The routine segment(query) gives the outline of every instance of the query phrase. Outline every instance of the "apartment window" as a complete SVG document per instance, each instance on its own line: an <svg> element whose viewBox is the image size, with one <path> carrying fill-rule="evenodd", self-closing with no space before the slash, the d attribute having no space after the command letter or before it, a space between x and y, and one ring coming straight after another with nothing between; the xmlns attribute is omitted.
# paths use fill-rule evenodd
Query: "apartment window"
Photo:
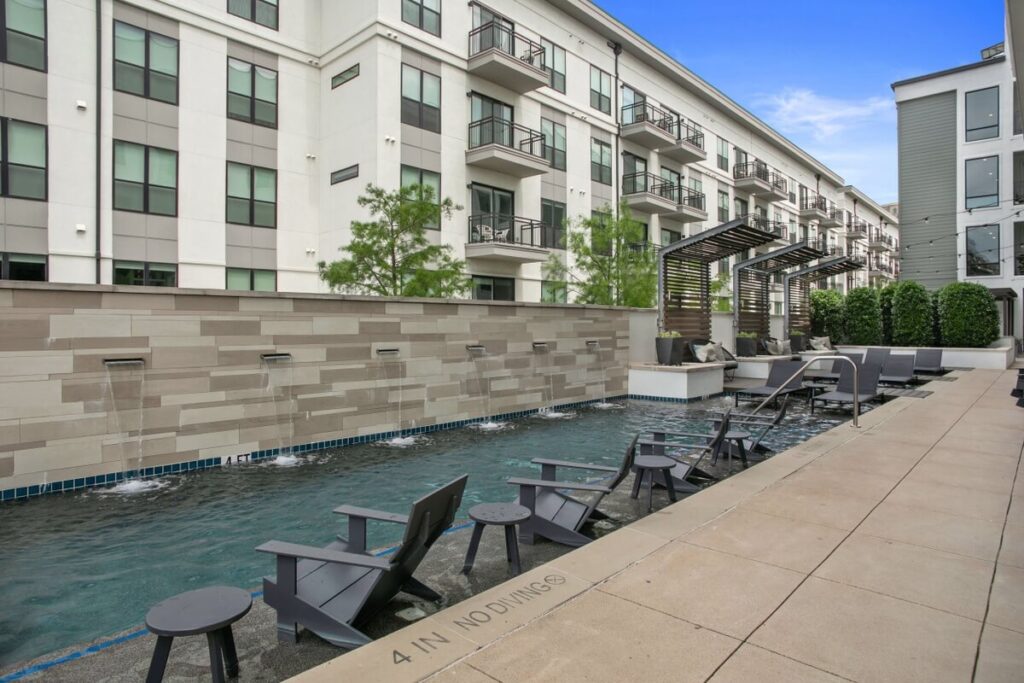
<svg viewBox="0 0 1024 683"><path fill-rule="evenodd" d="M515 280L512 278L495 277L472 275L472 282L473 298L479 300L515 301Z"/></svg>
<svg viewBox="0 0 1024 683"><path fill-rule="evenodd" d="M721 138L718 138L717 143L717 168L724 171L728 172L729 168L729 143L725 140Z"/></svg>
<svg viewBox="0 0 1024 683"><path fill-rule="evenodd" d="M37 200L47 200L47 130L45 126L5 118L0 120L0 138L2 138L2 171L0 171L0 196Z"/></svg>
<svg viewBox="0 0 1024 683"><path fill-rule="evenodd" d="M701 194L703 193L703 188L702 179L695 174L696 173L691 173L689 180L689 188L694 191Z"/></svg>
<svg viewBox="0 0 1024 683"><path fill-rule="evenodd" d="M730 272L731 264L730 257L726 257L719 260L718 263L718 273L728 275Z"/></svg>
<svg viewBox="0 0 1024 683"><path fill-rule="evenodd" d="M995 87L969 92L965 94L965 113L966 141L974 141L999 137L999 87Z"/></svg>
<svg viewBox="0 0 1024 683"><path fill-rule="evenodd" d="M748 201L738 197L737 196L734 201L734 213L736 218L740 218L747 215L749 212L749 206Z"/></svg>
<svg viewBox="0 0 1024 683"><path fill-rule="evenodd" d="M46 0L4 0L3 9L4 30L3 51L3 61L41 71L46 71Z"/></svg>
<svg viewBox="0 0 1024 683"><path fill-rule="evenodd" d="M121 22L114 21L114 89L132 94L177 105L178 95L178 55L179 45L177 40Z"/></svg>
<svg viewBox="0 0 1024 683"><path fill-rule="evenodd" d="M47 257L43 255L0 253L0 280L41 281L47 281Z"/></svg>
<svg viewBox="0 0 1024 683"><path fill-rule="evenodd" d="M330 183L333 185L358 177L359 173L359 165L357 164L332 172L330 176Z"/></svg>
<svg viewBox="0 0 1024 683"><path fill-rule="evenodd" d="M170 216L175 216L177 212L177 152L164 149L120 141L114 141L113 158L113 208L119 210Z"/></svg>
<svg viewBox="0 0 1024 683"><path fill-rule="evenodd" d="M621 103L622 124L626 125L641 121L647 120L646 103L646 96L640 92L627 85L623 85L621 89L622 100Z"/></svg>
<svg viewBox="0 0 1024 683"><path fill-rule="evenodd" d="M719 189L717 194L718 200L717 208L718 210L718 220L722 223L729 221L729 193Z"/></svg>
<svg viewBox="0 0 1024 683"><path fill-rule="evenodd" d="M791 242L797 242L797 236L796 223L794 219L790 218L788 222L788 230L789 238Z"/></svg>
<svg viewBox="0 0 1024 683"><path fill-rule="evenodd" d="M235 163L227 162L227 196L226 221L230 223L272 228L276 227L276 170Z"/></svg>
<svg viewBox="0 0 1024 683"><path fill-rule="evenodd" d="M672 193L675 193L675 188L681 187L682 181L682 177L680 173L668 167L661 167L661 178L663 182L673 188ZM671 197L676 197L676 194L672 194Z"/></svg>
<svg viewBox="0 0 1024 683"><path fill-rule="evenodd" d="M402 122L420 128L438 133L441 131L440 99L441 81L440 77L403 64L401 68L401 91L402 95L401 112Z"/></svg>
<svg viewBox="0 0 1024 683"><path fill-rule="evenodd" d="M566 204L551 200L541 199L541 222L543 226L543 233L540 246L547 248L565 248L563 237L567 211Z"/></svg>
<svg viewBox="0 0 1024 683"><path fill-rule="evenodd" d="M273 128L277 127L277 72L273 70L228 57L228 79L227 116L231 118Z"/></svg>
<svg viewBox="0 0 1024 683"><path fill-rule="evenodd" d="M441 0L402 0L402 20L436 36L440 36L441 28Z"/></svg>
<svg viewBox="0 0 1024 683"><path fill-rule="evenodd" d="M331 84L332 89L336 88L344 84L358 76L360 72L360 64L355 64L355 65L332 77Z"/></svg>
<svg viewBox="0 0 1024 683"><path fill-rule="evenodd" d="M681 239L682 235L681 231L667 229L663 228L661 232L662 245L669 245Z"/></svg>
<svg viewBox="0 0 1024 683"><path fill-rule="evenodd" d="M967 209L999 206L999 194L998 183L999 179L998 156L986 157L966 160L965 164L966 202Z"/></svg>
<svg viewBox="0 0 1024 683"><path fill-rule="evenodd" d="M277 30L278 26L278 0L228 0L227 11L232 14L266 27Z"/></svg>
<svg viewBox="0 0 1024 683"><path fill-rule="evenodd" d="M1014 225L1014 241L1013 245L1014 255L1014 275L1019 276L1024 275L1024 222L1016 222Z"/></svg>
<svg viewBox="0 0 1024 683"><path fill-rule="evenodd" d="M742 165L748 163L748 154L743 150L737 147L734 148L736 163L738 165Z"/></svg>
<svg viewBox="0 0 1024 683"><path fill-rule="evenodd" d="M979 226L968 227L966 231L966 272L967 276L1000 276L1000 229L999 225L983 225Z"/></svg>
<svg viewBox="0 0 1024 683"><path fill-rule="evenodd" d="M1013 88L1014 88L1012 101L1013 107L1013 135L1020 135L1024 130L1024 119L1022 119L1022 115L1019 104L1018 91L1018 86L1016 81L1014 81Z"/></svg>
<svg viewBox="0 0 1024 683"><path fill-rule="evenodd" d="M612 149L610 144L592 138L591 151L591 177L593 181L608 185L612 185Z"/></svg>
<svg viewBox="0 0 1024 683"><path fill-rule="evenodd" d="M271 292L276 291L276 271L244 268L226 268L226 289L240 291L264 291Z"/></svg>
<svg viewBox="0 0 1024 683"><path fill-rule="evenodd" d="M775 301L773 304L773 311L775 316L783 316L783 302L779 301Z"/></svg>
<svg viewBox="0 0 1024 683"><path fill-rule="evenodd" d="M401 165L401 187L420 186L424 188L430 188L432 201L438 205L436 219L423 225L428 229L440 229L441 175L437 173L405 165Z"/></svg>
<svg viewBox="0 0 1024 683"><path fill-rule="evenodd" d="M611 75L594 66L591 66L590 85L590 106L606 114L610 114L611 110L611 100L612 84Z"/></svg>
<svg viewBox="0 0 1024 683"><path fill-rule="evenodd" d="M172 287L176 286L176 274L177 266L173 264L126 261L114 261L114 285L156 286Z"/></svg>
<svg viewBox="0 0 1024 683"><path fill-rule="evenodd" d="M591 249L595 254L605 256L611 256L612 252L612 246L610 236L610 224L613 219L612 214L604 211L592 210L591 215Z"/></svg>
<svg viewBox="0 0 1024 683"><path fill-rule="evenodd" d="M565 282L561 281L556 281L542 280L541 303L567 303L567 287Z"/></svg>
<svg viewBox="0 0 1024 683"><path fill-rule="evenodd" d="M549 75L550 80L549 84L551 88L561 93L566 93L566 54L564 49L543 38L539 41L544 51L544 69Z"/></svg>
<svg viewBox="0 0 1024 683"><path fill-rule="evenodd" d="M566 170L566 129L564 125L542 118L541 123L541 132L543 136L543 147L544 155L553 169Z"/></svg>

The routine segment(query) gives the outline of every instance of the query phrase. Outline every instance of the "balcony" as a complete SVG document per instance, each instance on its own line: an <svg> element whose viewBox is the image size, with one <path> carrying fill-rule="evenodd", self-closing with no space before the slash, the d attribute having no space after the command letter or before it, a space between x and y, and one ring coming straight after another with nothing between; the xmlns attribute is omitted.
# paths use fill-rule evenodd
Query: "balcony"
<svg viewBox="0 0 1024 683"><path fill-rule="evenodd" d="M754 196L760 196L772 201L781 201L788 198L788 184L786 179L763 162L759 161L734 164L733 176L736 189L747 192Z"/></svg>
<svg viewBox="0 0 1024 683"><path fill-rule="evenodd" d="M707 154L704 147L705 143L705 137L703 131L698 127L687 123L678 118L673 124L676 135L676 141L669 146L658 149L659 155L683 164L692 163L706 160Z"/></svg>
<svg viewBox="0 0 1024 683"><path fill-rule="evenodd" d="M787 232L788 227L784 222L771 220L766 217L761 216L757 214L746 214L740 218L749 226L770 234L774 235L777 240L788 242Z"/></svg>
<svg viewBox="0 0 1024 683"><path fill-rule="evenodd" d="M466 152L466 164L496 171L519 178L524 178L543 174L549 170L549 163L543 153L543 137L541 133L503 119L490 117L469 124L469 148Z"/></svg>
<svg viewBox="0 0 1024 683"><path fill-rule="evenodd" d="M891 251L894 247L894 241L892 237L884 233L881 229L873 228L869 233L867 246L869 250L878 252L885 251Z"/></svg>
<svg viewBox="0 0 1024 683"><path fill-rule="evenodd" d="M830 228L842 228L844 224L843 210L831 204L830 204L827 212L827 216L819 222L819 227Z"/></svg>
<svg viewBox="0 0 1024 683"><path fill-rule="evenodd" d="M560 226L551 226L532 219L492 214L478 214L469 217L469 241L466 247L466 258L481 259L518 263L528 263L543 262L547 260L550 249L564 249L564 229Z"/></svg>
<svg viewBox="0 0 1024 683"><path fill-rule="evenodd" d="M675 186L667 185L661 189L661 194L668 194L676 204L675 211L665 212L664 216L683 223L705 221L708 217L706 209L706 197L704 193L679 185Z"/></svg>
<svg viewBox="0 0 1024 683"><path fill-rule="evenodd" d="M895 278L895 269L892 263L881 259L874 258L870 258L868 265L868 275L869 279L880 279L887 280Z"/></svg>
<svg viewBox="0 0 1024 683"><path fill-rule="evenodd" d="M621 124L620 135L624 139L654 150L673 145L677 142L676 129L676 117L646 102L638 102L622 107L621 113Z"/></svg>
<svg viewBox="0 0 1024 683"><path fill-rule="evenodd" d="M824 196L808 193L800 199L799 219L807 221L814 220L820 223L829 218L827 199Z"/></svg>
<svg viewBox="0 0 1024 683"><path fill-rule="evenodd" d="M660 177L650 173L635 173L622 176L622 195L627 206L633 211L648 214L662 215L675 213L678 209L678 204L676 200L678 187L670 184Z"/></svg>
<svg viewBox="0 0 1024 683"><path fill-rule="evenodd" d="M492 21L472 30L469 34L469 51L468 72L521 94L549 85L549 76L544 70L544 49L540 44L518 34L508 27Z"/></svg>
<svg viewBox="0 0 1024 683"><path fill-rule="evenodd" d="M846 238L851 239L858 240L867 238L868 226L867 222L862 219L856 218L851 218L846 225Z"/></svg>

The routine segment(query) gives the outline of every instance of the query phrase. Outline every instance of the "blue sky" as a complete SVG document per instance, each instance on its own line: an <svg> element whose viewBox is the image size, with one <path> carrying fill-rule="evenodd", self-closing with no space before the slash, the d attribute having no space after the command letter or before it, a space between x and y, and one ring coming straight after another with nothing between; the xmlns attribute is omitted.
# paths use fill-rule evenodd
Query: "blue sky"
<svg viewBox="0 0 1024 683"><path fill-rule="evenodd" d="M769 124L880 202L897 200L895 108L890 84L895 81L979 60L980 49L1003 40L1003 0L886 0L863 0L859 2L715 0L707 3L689 0L596 0L597 4Z"/></svg>

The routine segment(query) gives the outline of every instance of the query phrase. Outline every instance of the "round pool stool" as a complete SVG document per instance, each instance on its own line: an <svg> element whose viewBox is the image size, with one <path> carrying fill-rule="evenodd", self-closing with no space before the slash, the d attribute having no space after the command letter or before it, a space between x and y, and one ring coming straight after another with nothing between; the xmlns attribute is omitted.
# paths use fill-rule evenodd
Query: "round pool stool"
<svg viewBox="0 0 1024 683"><path fill-rule="evenodd" d="M653 492L655 473L661 472L671 502L676 502L676 495L672 478L671 471L677 462L667 457L656 455L642 455L636 457L634 461L635 477L631 497L637 499L644 480L647 479L648 503L648 513L653 512Z"/></svg>
<svg viewBox="0 0 1024 683"><path fill-rule="evenodd" d="M146 617L146 627L158 637L146 681L150 683L159 683L162 679L174 637L206 634L210 653L212 679L216 683L222 683L225 679L225 664L228 677L236 677L239 672L238 660L232 633L231 625L248 613L253 603L249 592L233 587L215 586L182 593L161 602L150 609Z"/></svg>
<svg viewBox="0 0 1024 683"><path fill-rule="evenodd" d="M469 516L475 522L463 569L463 574L468 574L472 568L484 528L488 525L496 525L503 526L505 530L507 560L510 562L513 574L518 575L521 570L516 529L516 525L526 521L532 516L529 509L515 503L493 503L476 505L469 510Z"/></svg>

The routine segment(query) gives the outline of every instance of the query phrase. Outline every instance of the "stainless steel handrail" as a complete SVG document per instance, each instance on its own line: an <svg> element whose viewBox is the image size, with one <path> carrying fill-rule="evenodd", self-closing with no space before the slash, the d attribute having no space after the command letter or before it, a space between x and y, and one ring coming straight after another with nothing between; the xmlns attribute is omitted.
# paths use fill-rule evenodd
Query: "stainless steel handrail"
<svg viewBox="0 0 1024 683"><path fill-rule="evenodd" d="M830 356L820 356L807 361L770 395L761 402L750 414L756 414L766 405L777 397L782 390L786 387L812 364L820 361L841 360L848 362L853 368L854 375L853 380L853 427L859 428L859 414L860 410L859 389L859 367L850 357L842 355L834 355Z"/></svg>

